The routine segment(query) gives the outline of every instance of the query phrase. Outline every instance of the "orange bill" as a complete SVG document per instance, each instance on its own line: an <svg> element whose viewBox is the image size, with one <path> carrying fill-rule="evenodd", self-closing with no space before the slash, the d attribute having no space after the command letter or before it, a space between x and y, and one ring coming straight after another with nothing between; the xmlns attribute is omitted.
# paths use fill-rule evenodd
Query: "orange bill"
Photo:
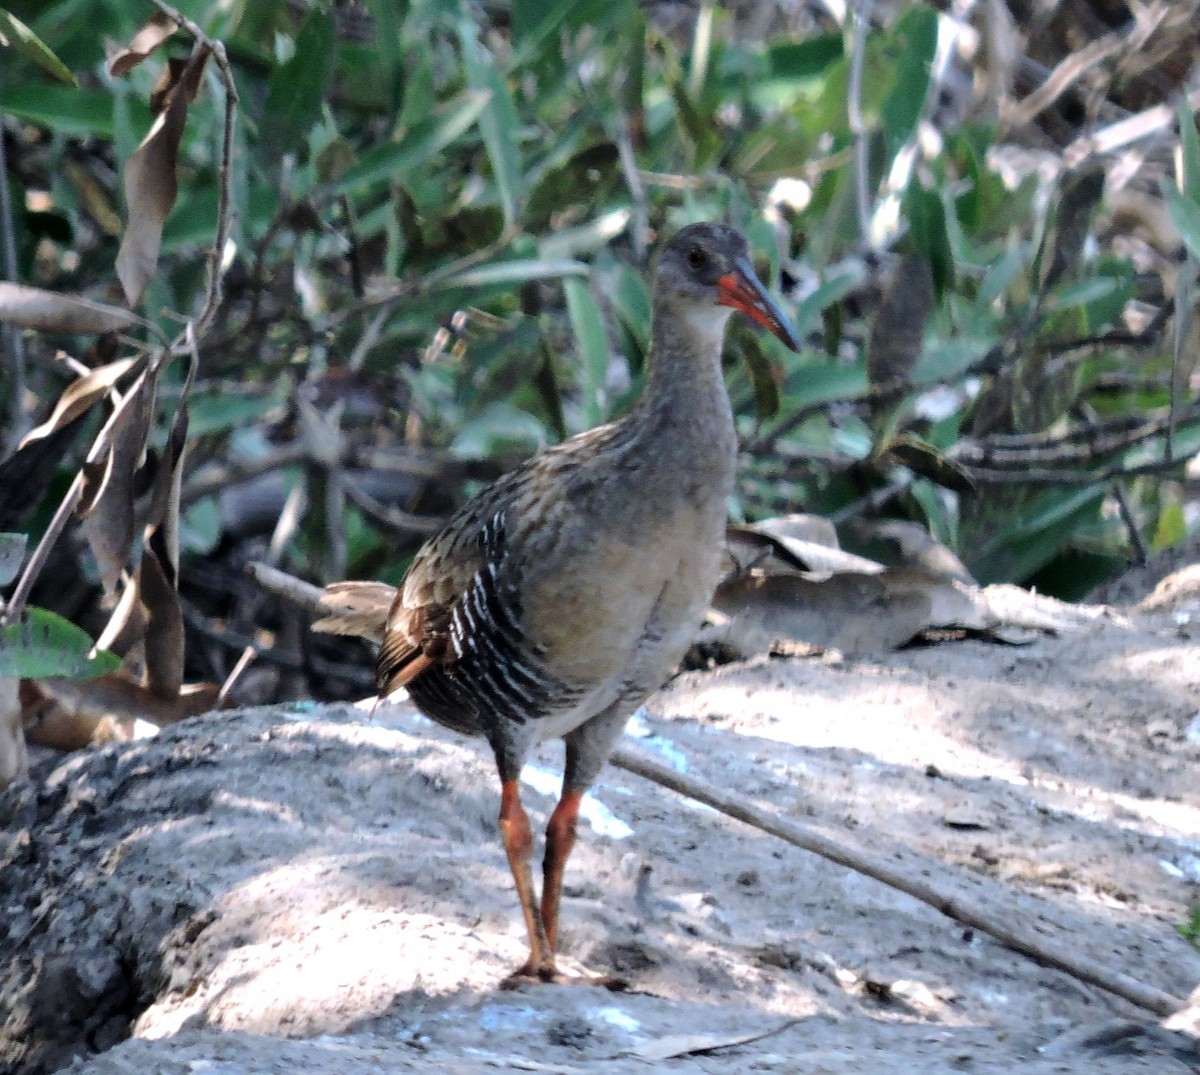
<svg viewBox="0 0 1200 1075"><path fill-rule="evenodd" d="M747 258L738 258L733 271L717 279L718 304L728 306L745 314L772 333L791 349L800 351L800 342L790 322L759 280Z"/></svg>

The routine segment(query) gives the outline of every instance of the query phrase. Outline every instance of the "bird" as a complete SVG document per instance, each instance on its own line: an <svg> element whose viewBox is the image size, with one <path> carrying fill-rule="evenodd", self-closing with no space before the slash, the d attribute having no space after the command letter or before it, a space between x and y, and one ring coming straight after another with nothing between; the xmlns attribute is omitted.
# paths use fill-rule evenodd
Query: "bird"
<svg viewBox="0 0 1200 1075"><path fill-rule="evenodd" d="M626 415L546 448L470 500L418 551L388 610L375 670L381 699L403 687L419 711L446 727L488 740L500 778L499 831L528 931L529 957L502 985L591 983L619 988L619 978L560 972L557 952L564 871L575 840L581 799L597 777L634 709L669 678L694 636L718 581L729 497L734 485L738 443L721 364L726 322L737 310L798 351L796 332L752 269L746 238L732 226L701 222L680 229L661 251L653 283L651 336L644 388ZM519 793L520 771L535 744L556 737L566 741L561 794L546 826L540 901L533 886L533 832Z"/></svg>

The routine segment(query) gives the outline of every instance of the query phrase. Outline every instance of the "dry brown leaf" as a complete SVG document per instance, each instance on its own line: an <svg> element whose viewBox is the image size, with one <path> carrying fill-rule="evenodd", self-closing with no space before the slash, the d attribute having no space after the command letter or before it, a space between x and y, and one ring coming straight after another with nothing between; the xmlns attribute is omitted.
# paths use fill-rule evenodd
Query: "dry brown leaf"
<svg viewBox="0 0 1200 1075"><path fill-rule="evenodd" d="M729 619L727 640L744 654L767 652L780 641L800 642L853 655L890 650L906 642L929 624L931 607L929 595L907 586L889 592L885 574L844 573L819 581L797 575L754 575L722 584L715 593L712 606Z"/></svg>
<svg viewBox="0 0 1200 1075"><path fill-rule="evenodd" d="M34 682L26 680L21 683L26 737L30 743L65 750L75 750L104 739L132 739L134 721L141 719L162 727L216 708L219 688L216 684L193 684L183 687L176 699L168 700L158 698L125 671L118 671L86 681L51 678Z"/></svg>
<svg viewBox="0 0 1200 1075"><path fill-rule="evenodd" d="M0 791L16 780L24 778L28 772L28 759L21 717L21 708L19 692L19 680L12 678L0 678Z"/></svg>
<svg viewBox="0 0 1200 1075"><path fill-rule="evenodd" d="M109 619L95 644L97 650L108 650L122 655L128 666L133 649L140 646L145 634L145 620L138 593L137 575L123 577L125 585Z"/></svg>
<svg viewBox="0 0 1200 1075"><path fill-rule="evenodd" d="M879 539L893 544L898 552L900 565L920 568L931 576L958 580L968 585L975 585L975 581L961 560L946 546L937 540L924 525L907 520L889 519L861 522L853 530L859 537Z"/></svg>
<svg viewBox="0 0 1200 1075"><path fill-rule="evenodd" d="M163 225L174 205L177 193L176 165L179 146L186 123L189 101L195 96L210 49L199 45L168 88L151 130L126 163L124 171L124 186L128 216L128 222L115 265L130 307L139 304L156 270Z"/></svg>
<svg viewBox="0 0 1200 1075"><path fill-rule="evenodd" d="M137 315L128 310L72 296L0 281L0 321L35 330L78 335L119 331L142 321Z"/></svg>
<svg viewBox="0 0 1200 1075"><path fill-rule="evenodd" d="M155 12L148 21L134 36L126 47L116 52L110 59L108 65L109 74L113 77L121 77L136 67L173 35L177 28L176 23L161 12Z"/></svg>
<svg viewBox="0 0 1200 1075"><path fill-rule="evenodd" d="M108 452L111 456L108 476L93 502L89 503L89 514L84 518L82 528L96 559L106 594L114 594L121 573L128 561L135 531L135 475L143 453L153 411L154 393L152 381L143 373L122 402L119 415L111 428Z"/></svg>
<svg viewBox="0 0 1200 1075"><path fill-rule="evenodd" d="M726 527L727 550L734 563L733 575L752 567L760 568L767 574L798 572L826 575L837 572L855 571L865 574L883 572L884 565L838 548L836 533L828 523L823 527L813 524L811 516L796 515L765 520L751 525Z"/></svg>
<svg viewBox="0 0 1200 1075"><path fill-rule="evenodd" d="M109 393L122 378L143 361L140 356L114 362L91 371L70 384L59 398L49 418L26 434L19 446L20 451L33 441L46 437L68 425Z"/></svg>
<svg viewBox="0 0 1200 1075"><path fill-rule="evenodd" d="M312 630L327 633L361 637L376 643L382 643L388 612L397 593L396 588L382 582L349 581L327 585L319 603L325 616L313 623Z"/></svg>

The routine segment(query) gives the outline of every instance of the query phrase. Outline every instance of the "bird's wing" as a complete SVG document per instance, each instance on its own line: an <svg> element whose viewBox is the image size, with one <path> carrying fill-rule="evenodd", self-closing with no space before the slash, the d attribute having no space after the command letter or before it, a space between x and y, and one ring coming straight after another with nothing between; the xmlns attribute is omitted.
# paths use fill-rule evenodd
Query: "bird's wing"
<svg viewBox="0 0 1200 1075"><path fill-rule="evenodd" d="M504 536L504 505L510 488L520 477L515 473L475 497L450 522L445 529L421 548L403 581L388 612L387 623L376 666L376 680L382 695L386 696L436 665L452 665L457 658L452 631L457 609L486 575L488 563L496 564L501 559Z"/></svg>
<svg viewBox="0 0 1200 1075"><path fill-rule="evenodd" d="M521 577L534 546L553 545L560 529L554 519L571 509L552 495L617 428L612 424L591 429L537 455L470 500L439 533L419 550L391 606L376 669L376 682L385 696L435 666L452 667L475 629L492 632L503 645L521 645L524 633L518 608ZM523 555L509 556L512 546L523 547ZM531 531L541 539L530 542Z"/></svg>

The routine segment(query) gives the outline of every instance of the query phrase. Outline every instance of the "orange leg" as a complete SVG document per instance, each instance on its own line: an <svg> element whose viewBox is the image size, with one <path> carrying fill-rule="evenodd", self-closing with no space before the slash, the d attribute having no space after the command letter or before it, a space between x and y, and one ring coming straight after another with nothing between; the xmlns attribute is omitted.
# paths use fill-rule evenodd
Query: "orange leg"
<svg viewBox="0 0 1200 1075"><path fill-rule="evenodd" d="M566 863L575 843L577 822L582 792L565 790L548 822L546 833L546 843L543 866L543 887L541 905L541 916L551 953L556 951L562 887Z"/></svg>
<svg viewBox="0 0 1200 1075"><path fill-rule="evenodd" d="M555 975L554 953L535 899L531 867L532 835L528 817L520 801L518 783L515 779L502 782L499 829L516 886L529 936L530 954L526 964L506 981L505 985L514 985L531 979L551 980Z"/></svg>

